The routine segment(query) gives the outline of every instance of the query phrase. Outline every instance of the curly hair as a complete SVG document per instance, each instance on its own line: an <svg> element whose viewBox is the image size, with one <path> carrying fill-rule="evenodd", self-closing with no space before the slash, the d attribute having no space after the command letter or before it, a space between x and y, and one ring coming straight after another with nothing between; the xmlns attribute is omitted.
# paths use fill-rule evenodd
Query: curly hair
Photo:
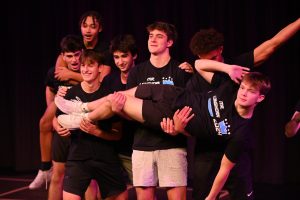
<svg viewBox="0 0 300 200"><path fill-rule="evenodd" d="M137 54L138 49L134 38L133 36L129 34L124 34L126 35L119 35L114 38L111 42L110 47L110 52L113 53L116 51L120 51L125 53L126 52L130 52L133 56Z"/></svg>
<svg viewBox="0 0 300 200"><path fill-rule="evenodd" d="M198 56L200 54L205 54L211 51L216 49L224 44L224 39L223 35L212 28L208 29L203 29L195 33L190 42L190 49L194 55Z"/></svg>

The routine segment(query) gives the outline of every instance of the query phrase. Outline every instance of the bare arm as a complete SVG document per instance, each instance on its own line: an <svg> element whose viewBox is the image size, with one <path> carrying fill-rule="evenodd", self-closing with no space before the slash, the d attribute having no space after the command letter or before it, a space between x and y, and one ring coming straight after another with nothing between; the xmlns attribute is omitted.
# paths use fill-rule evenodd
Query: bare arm
<svg viewBox="0 0 300 200"><path fill-rule="evenodd" d="M300 18L297 19L297 20L291 23L277 33L275 36L268 40L264 42L254 49L254 66L258 66L267 60L276 50L293 36L296 34L300 27Z"/></svg>
<svg viewBox="0 0 300 200"><path fill-rule="evenodd" d="M290 121L286 124L285 129L285 133L287 137L292 137L296 135L299 130L300 126L300 112L296 111Z"/></svg>
<svg viewBox="0 0 300 200"><path fill-rule="evenodd" d="M207 196L205 200L215 200L217 196L223 187L229 175L232 168L234 167L235 163L231 162L226 156L225 154L224 154L222 159L220 168L216 177L213 183L213 185L208 196Z"/></svg>
<svg viewBox="0 0 300 200"><path fill-rule="evenodd" d="M50 87L48 86L46 86L45 93L47 107L51 102L55 101L54 100L55 94L52 92Z"/></svg>
<svg viewBox="0 0 300 200"><path fill-rule="evenodd" d="M204 59L200 59L195 61L195 67L198 73L209 83L211 83L212 79L213 76L215 71L223 72L228 74L234 82L239 83L242 78L244 74L248 73L249 69L250 68L243 67L236 65L231 65L216 61L212 60Z"/></svg>
<svg viewBox="0 0 300 200"><path fill-rule="evenodd" d="M61 81L71 81L71 84L75 84L82 81L83 80L81 74L77 72L72 71L67 68L67 64L63 59L62 55L60 54L57 59L55 67L55 78L56 78ZM72 82L73 81L75 82Z"/></svg>
<svg viewBox="0 0 300 200"><path fill-rule="evenodd" d="M107 65L102 65L101 67L101 71L99 79L100 82L102 82L105 76L109 74L111 71L111 67Z"/></svg>

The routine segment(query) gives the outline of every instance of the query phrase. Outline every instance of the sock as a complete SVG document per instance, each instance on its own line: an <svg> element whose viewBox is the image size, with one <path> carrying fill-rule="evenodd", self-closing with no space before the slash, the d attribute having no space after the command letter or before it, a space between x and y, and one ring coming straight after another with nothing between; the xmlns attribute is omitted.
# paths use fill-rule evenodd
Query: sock
<svg viewBox="0 0 300 200"><path fill-rule="evenodd" d="M89 122L93 122L92 121L88 116L89 113L84 113L84 118L88 120Z"/></svg>
<svg viewBox="0 0 300 200"><path fill-rule="evenodd" d="M83 103L81 106L81 107L84 113L85 112L89 112L90 110L88 108L87 103Z"/></svg>
<svg viewBox="0 0 300 200"><path fill-rule="evenodd" d="M40 168L42 171L46 171L50 169L52 165L52 162L50 161L46 162L42 162Z"/></svg>

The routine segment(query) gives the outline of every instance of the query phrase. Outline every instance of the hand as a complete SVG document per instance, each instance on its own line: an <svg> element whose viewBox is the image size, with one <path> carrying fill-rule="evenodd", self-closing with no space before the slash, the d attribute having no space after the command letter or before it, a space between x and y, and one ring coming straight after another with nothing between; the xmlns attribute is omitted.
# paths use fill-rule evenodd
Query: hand
<svg viewBox="0 0 300 200"><path fill-rule="evenodd" d="M228 74L233 81L238 84L240 83L242 79L245 74L249 73L250 69L249 68L243 67L236 65L231 65L231 68L230 66Z"/></svg>
<svg viewBox="0 0 300 200"><path fill-rule="evenodd" d="M180 68L184 70L189 73L194 73L194 70L192 66L187 62L184 62L180 64L179 67Z"/></svg>
<svg viewBox="0 0 300 200"><path fill-rule="evenodd" d="M56 67L55 70L55 78L59 80L60 81L68 81L70 78L70 70L66 67Z"/></svg>
<svg viewBox="0 0 300 200"><path fill-rule="evenodd" d="M173 117L174 125L175 132L186 133L185 128L188 123L194 116L194 114L191 114L192 110L192 108L186 106L180 110L177 110L174 115Z"/></svg>
<svg viewBox="0 0 300 200"><path fill-rule="evenodd" d="M97 125L94 124L88 120L83 118L82 122L81 120L80 128L81 130L89 134L97 136L100 134L100 130Z"/></svg>
<svg viewBox="0 0 300 200"><path fill-rule="evenodd" d="M124 94L116 92L114 92L114 93L110 99L111 101L111 107L112 111L116 113L120 113L122 110L126 101L126 96Z"/></svg>
<svg viewBox="0 0 300 200"><path fill-rule="evenodd" d="M65 86L60 86L58 90L56 95L63 97L66 95L67 91L69 88Z"/></svg>
<svg viewBox="0 0 300 200"><path fill-rule="evenodd" d="M62 137L67 137L71 135L71 133L69 129L65 128L60 125L59 125L55 127L56 132Z"/></svg>
<svg viewBox="0 0 300 200"><path fill-rule="evenodd" d="M171 135L176 136L174 135L178 135L179 132L176 132L174 127L174 123L172 119L168 118L163 118L163 119L160 124L163 131L168 134Z"/></svg>

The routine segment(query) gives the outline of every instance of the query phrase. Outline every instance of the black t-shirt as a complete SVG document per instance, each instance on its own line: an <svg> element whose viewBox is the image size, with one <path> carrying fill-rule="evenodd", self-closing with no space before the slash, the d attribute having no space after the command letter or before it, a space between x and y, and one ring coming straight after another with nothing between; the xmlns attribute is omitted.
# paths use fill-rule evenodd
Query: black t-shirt
<svg viewBox="0 0 300 200"><path fill-rule="evenodd" d="M137 122L124 119L122 119L123 126L122 127L122 138L118 141L116 143L116 147L119 153L127 156L131 156L132 155L132 151L133 139L135 129ZM112 93L116 91L122 91L126 89L126 84L121 83L121 76L120 78L121 72L118 70L112 72L103 79L102 86L110 89L111 91L110 92Z"/></svg>
<svg viewBox="0 0 300 200"><path fill-rule="evenodd" d="M145 62L139 64L132 69L131 70L129 75L127 84L127 88L131 88L143 84L166 84L184 87L187 81L191 75L178 67L180 63L172 59L171 59L167 65L161 68L157 68L153 66L149 60ZM134 135L134 140L133 149L137 150L146 151L150 151L182 147L186 147L186 137L182 135L175 136L171 136L167 134L162 131L158 131L144 126L139 123L137 130Z"/></svg>
<svg viewBox="0 0 300 200"><path fill-rule="evenodd" d="M99 33L98 40L98 41L95 47L94 46L94 50L100 53L104 56L104 60L103 64L110 66L115 70L116 69L115 64L114 64L112 55L109 50L109 41L105 38L104 37L102 33Z"/></svg>
<svg viewBox="0 0 300 200"><path fill-rule="evenodd" d="M237 112L234 104L238 87L229 77L224 74L218 74L216 73L213 78L212 82L212 86L218 88L206 93L196 93L198 92L191 93L190 90L186 90L176 99L176 103L174 105L174 110L181 108L184 106L189 106L193 108L193 112L197 115L187 124L186 129L191 135L196 136L198 140L210 138L216 140L215 145L215 149L220 151L224 150L227 157L233 162L237 161L240 153L244 151L245 148L249 149L250 141L249 141L251 132L249 132L250 120L240 117Z"/></svg>
<svg viewBox="0 0 300 200"><path fill-rule="evenodd" d="M55 78L55 73L54 75L55 69L54 67L53 67L48 70L47 75L45 81L45 85L49 87L50 87L52 93L53 92L55 94L57 93L59 86L73 86L70 84L66 81L59 81L59 80Z"/></svg>
<svg viewBox="0 0 300 200"><path fill-rule="evenodd" d="M90 159L107 162L108 163L114 163L119 162L114 146L114 141L109 141L89 134L84 132L79 129L71 130L71 145L69 151L68 160L86 160ZM74 99L79 99L83 102L90 102L105 96L109 94L110 90L102 85L98 90L93 93L87 93L82 89L81 84L77 84L79 85L74 86L70 89L68 91L65 98L69 100ZM112 123L117 121L117 118L112 118L96 122L100 129L109 131L111 129ZM57 115L62 114L58 110Z"/></svg>

